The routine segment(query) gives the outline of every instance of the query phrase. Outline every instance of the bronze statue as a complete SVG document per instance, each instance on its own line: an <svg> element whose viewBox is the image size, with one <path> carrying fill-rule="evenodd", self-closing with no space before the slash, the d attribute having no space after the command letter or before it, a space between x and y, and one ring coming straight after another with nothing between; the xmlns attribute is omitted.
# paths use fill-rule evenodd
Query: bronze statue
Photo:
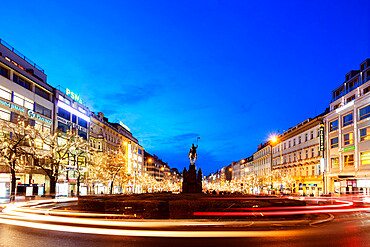
<svg viewBox="0 0 370 247"><path fill-rule="evenodd" d="M198 147L198 145L196 146L195 147L193 143L192 146L189 152L189 156L190 162L193 166L195 163L196 158L197 160L197 154L196 150Z"/></svg>

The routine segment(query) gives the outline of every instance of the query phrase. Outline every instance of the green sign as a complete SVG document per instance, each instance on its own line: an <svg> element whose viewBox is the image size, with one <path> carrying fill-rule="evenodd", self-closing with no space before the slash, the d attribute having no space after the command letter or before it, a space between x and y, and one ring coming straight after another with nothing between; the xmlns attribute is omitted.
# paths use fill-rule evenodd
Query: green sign
<svg viewBox="0 0 370 247"><path fill-rule="evenodd" d="M351 146L349 147L344 148L343 147L342 152L345 152L355 150L355 146Z"/></svg>
<svg viewBox="0 0 370 247"><path fill-rule="evenodd" d="M73 99L75 101L80 102L78 103L82 104L82 101L80 95L77 94L71 91L67 88L66 89L66 95Z"/></svg>

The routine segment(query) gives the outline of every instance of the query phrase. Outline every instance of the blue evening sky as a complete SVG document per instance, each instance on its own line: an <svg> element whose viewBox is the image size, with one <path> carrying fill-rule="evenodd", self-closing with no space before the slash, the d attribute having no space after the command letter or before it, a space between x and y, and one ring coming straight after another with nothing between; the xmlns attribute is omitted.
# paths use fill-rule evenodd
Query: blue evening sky
<svg viewBox="0 0 370 247"><path fill-rule="evenodd" d="M370 56L370 1L235 1L198 0L104 1L7 1L1 4L0 27L0 37L45 69L50 85L62 85L80 94L94 112L102 111L112 121L121 121L128 126L144 148L180 170L189 164L187 156L191 145L200 136L197 165L207 174L253 154L260 143L267 141L269 133L280 132L324 111L331 99L331 91L343 82L345 74L353 69L359 69L359 64Z"/></svg>

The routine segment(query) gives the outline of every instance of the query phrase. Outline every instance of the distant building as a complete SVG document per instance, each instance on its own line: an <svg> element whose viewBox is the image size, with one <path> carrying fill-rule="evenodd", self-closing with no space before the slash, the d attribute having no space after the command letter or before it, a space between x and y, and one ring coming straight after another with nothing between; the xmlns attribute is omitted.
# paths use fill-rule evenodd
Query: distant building
<svg viewBox="0 0 370 247"><path fill-rule="evenodd" d="M271 173L271 146L270 142L267 142L263 144L258 145L257 152L253 154L254 174L258 177L262 177L267 175Z"/></svg>
<svg viewBox="0 0 370 247"><path fill-rule="evenodd" d="M323 117L324 113L312 119L310 118L295 126L278 136L277 141L272 150L273 159L272 164L273 171L277 172L277 178L273 184L274 188L283 188L289 191L306 195L313 194L317 196L323 194L323 180L320 163L323 153L323 146L320 147L320 125L322 125ZM287 176L291 176L294 181L294 184L288 186L284 181Z"/></svg>

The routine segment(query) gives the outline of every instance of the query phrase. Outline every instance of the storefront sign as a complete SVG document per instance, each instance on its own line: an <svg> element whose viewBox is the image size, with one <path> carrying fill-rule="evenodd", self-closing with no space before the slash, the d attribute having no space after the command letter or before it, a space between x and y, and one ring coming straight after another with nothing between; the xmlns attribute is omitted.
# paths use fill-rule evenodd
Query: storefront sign
<svg viewBox="0 0 370 247"><path fill-rule="evenodd" d="M324 151L324 124L322 123L320 124L319 135L319 149L320 151Z"/></svg>
<svg viewBox="0 0 370 247"><path fill-rule="evenodd" d="M5 101L1 100L0 99L0 104L1 104L8 107L12 109L14 109L23 113L24 113L24 109L20 107Z"/></svg>
<svg viewBox="0 0 370 247"><path fill-rule="evenodd" d="M344 152L355 150L355 146L349 146L351 147L346 147L339 151Z"/></svg>
<svg viewBox="0 0 370 247"><path fill-rule="evenodd" d="M71 127L75 129L77 129L86 133L87 133L87 129L81 126L77 125L77 124L67 120L58 116L57 115L57 120L62 123Z"/></svg>
<svg viewBox="0 0 370 247"><path fill-rule="evenodd" d="M71 91L67 88L66 89L66 95L73 99L75 101L80 102L78 103L82 104L82 99L81 101L80 95L77 94Z"/></svg>
<svg viewBox="0 0 370 247"><path fill-rule="evenodd" d="M28 110L27 113L30 118L35 118L44 122L49 123L47 124L52 124L52 121L45 118L36 113L32 110Z"/></svg>

